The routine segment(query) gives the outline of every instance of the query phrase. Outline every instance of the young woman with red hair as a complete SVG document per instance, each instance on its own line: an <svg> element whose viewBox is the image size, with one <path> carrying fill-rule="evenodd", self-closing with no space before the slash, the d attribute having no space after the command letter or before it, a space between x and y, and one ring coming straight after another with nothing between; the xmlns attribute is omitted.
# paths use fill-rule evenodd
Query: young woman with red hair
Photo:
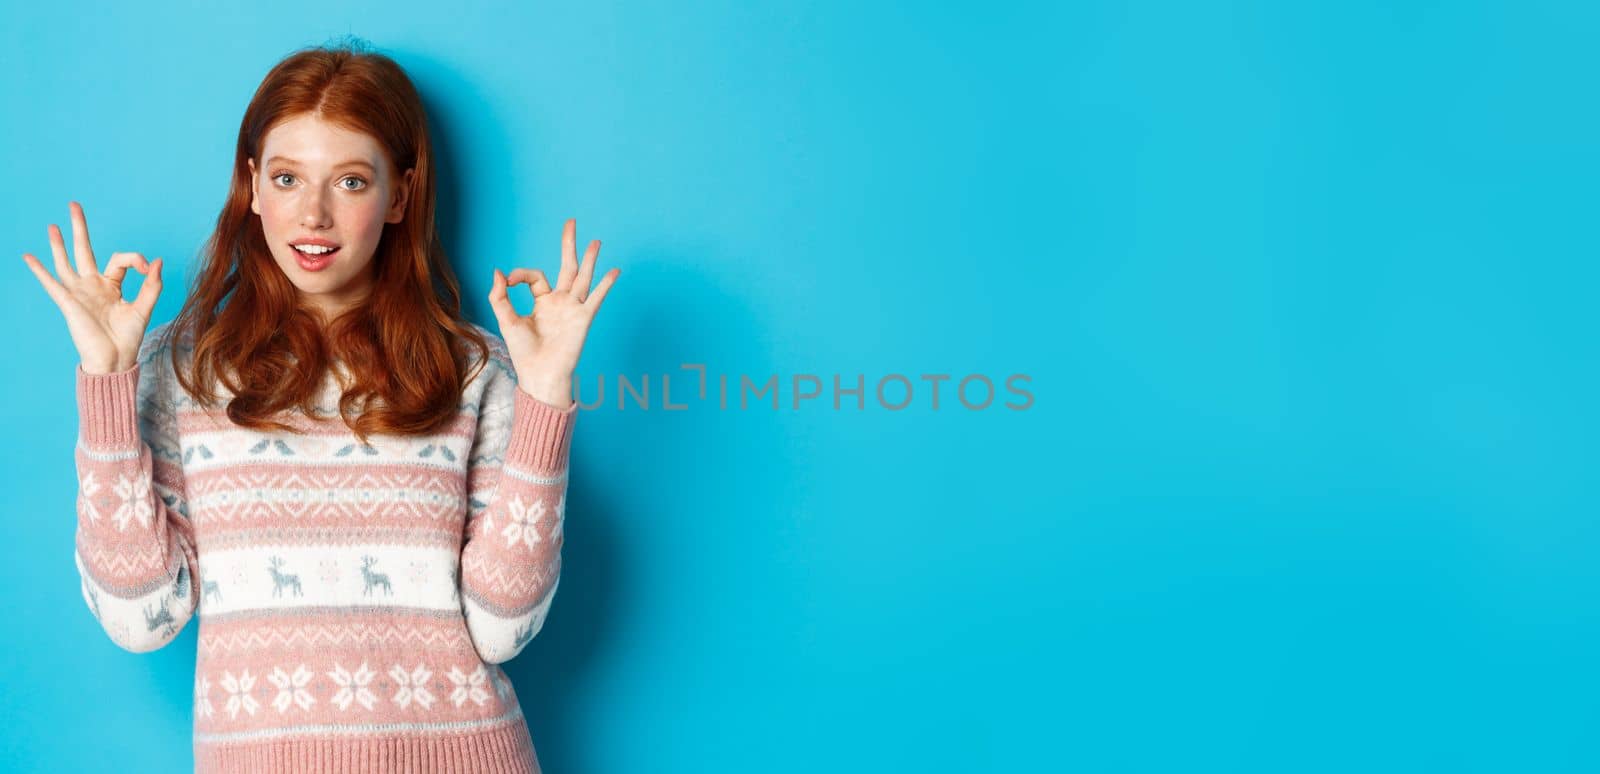
<svg viewBox="0 0 1600 774"><path fill-rule="evenodd" d="M565 223L560 272L553 287L537 268L496 269L489 299L500 335L463 319L457 282L435 226L436 167L423 105L411 81L391 58L342 46L298 51L271 68L247 108L240 128L230 190L179 316L145 333L162 284L162 260L120 251L98 266L81 205L71 202L72 260L59 228L48 228L56 275L29 253L23 259L62 312L79 355L76 560L85 602L115 644L140 653L168 644L192 617L199 620L194 706L195 762L198 771L390 771L537 772L538 763L518 698L499 664L516 655L541 628L559 580L570 444L577 411L570 389L586 334L619 269L594 282L598 240L578 260L574 221ZM507 295L515 284L530 286L533 312L519 315ZM146 278L135 300L124 301L121 283L130 268Z"/></svg>

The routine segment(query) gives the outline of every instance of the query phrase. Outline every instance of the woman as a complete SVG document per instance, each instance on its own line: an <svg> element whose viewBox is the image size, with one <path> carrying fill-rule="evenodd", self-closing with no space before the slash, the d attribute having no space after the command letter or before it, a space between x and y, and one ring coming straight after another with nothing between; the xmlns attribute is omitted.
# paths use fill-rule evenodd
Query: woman
<svg viewBox="0 0 1600 774"><path fill-rule="evenodd" d="M599 241L577 263L574 221L565 223L560 274L553 288L537 269L495 270L490 300L501 335L462 319L457 284L434 225L435 172L424 110L413 84L390 58L345 47L297 51L270 70L245 112L238 139L232 186L179 317L144 334L162 284L162 259L117 252L99 269L81 206L69 203L74 249L70 264L59 227L48 227L57 278L31 253L23 257L63 314L81 359L76 378L79 416L76 558L85 601L114 643L136 653L162 647L199 613L194 722L197 771L391 771L534 772L539 767L517 697L501 668L540 630L558 585L569 450L576 413L570 386L588 328L620 269L611 269L591 291ZM531 315L518 315L507 296L514 284L528 284L536 300ZM121 283L129 268L146 277L134 302L123 301Z"/></svg>

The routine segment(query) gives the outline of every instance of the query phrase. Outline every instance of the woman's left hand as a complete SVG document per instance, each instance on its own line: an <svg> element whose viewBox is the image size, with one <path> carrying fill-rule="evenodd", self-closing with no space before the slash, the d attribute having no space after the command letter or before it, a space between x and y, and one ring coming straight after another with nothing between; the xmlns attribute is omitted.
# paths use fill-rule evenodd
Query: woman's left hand
<svg viewBox="0 0 1600 774"><path fill-rule="evenodd" d="M489 299L518 378L518 387L534 397L557 408L564 409L570 406L572 380L588 330L610 288L620 274L620 267L609 270L591 292L590 288L600 246L599 239L590 243L580 267L576 259L576 219L568 219L564 227L561 267L555 287L550 287L541 269L515 268L506 276L497 267ZM517 314L508 296L509 286L529 284L535 301L532 313L526 316Z"/></svg>

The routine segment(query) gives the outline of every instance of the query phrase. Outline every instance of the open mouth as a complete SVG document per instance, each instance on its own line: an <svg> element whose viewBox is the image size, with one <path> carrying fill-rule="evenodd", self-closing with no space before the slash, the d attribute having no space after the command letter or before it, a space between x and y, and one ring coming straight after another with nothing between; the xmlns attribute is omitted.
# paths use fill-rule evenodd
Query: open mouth
<svg viewBox="0 0 1600 774"><path fill-rule="evenodd" d="M315 245L290 245L296 251L296 258L300 268L308 272L320 272L333 264L333 257L340 251L338 247L329 248Z"/></svg>
<svg viewBox="0 0 1600 774"><path fill-rule="evenodd" d="M341 248L337 247L330 248L313 245L291 245L299 254L310 260L315 261L323 259L336 253Z"/></svg>

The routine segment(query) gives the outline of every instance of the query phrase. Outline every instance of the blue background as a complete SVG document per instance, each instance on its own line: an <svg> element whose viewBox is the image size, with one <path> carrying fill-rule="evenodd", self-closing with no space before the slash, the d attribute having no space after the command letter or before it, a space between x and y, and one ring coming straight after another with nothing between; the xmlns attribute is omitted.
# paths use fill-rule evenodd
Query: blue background
<svg viewBox="0 0 1600 774"><path fill-rule="evenodd" d="M0 239L14 262L0 302L13 365L4 372L8 538L0 542L6 613L0 743L6 769L174 771L189 767L195 626L162 651L135 656L112 645L83 605L72 561L76 355L61 317L19 255L48 255L47 223L68 224L68 199L82 201L100 254L133 249L171 263L156 320L170 319L222 200L241 112L266 69L294 48L354 32L402 63L425 93L444 163L441 219L475 319L494 328L485 300L494 267L557 267L565 217L623 273L596 322L578 372L587 401L598 378L653 376L652 407L586 411L577 430L564 579L545 631L510 665L547 772L1076 771L1595 771L1599 766L1595 353L1596 5L1579 3L689 3L678 1L499 5L285 2L231 8L7 3L2 16ZM867 378L868 408L834 411L829 398L781 408L660 410L660 374L674 372L673 401L685 402L694 361L716 374ZM944 385L936 411L920 374L1030 375L1030 408L965 410ZM869 385L896 372L918 384L909 409L878 407Z"/></svg>

